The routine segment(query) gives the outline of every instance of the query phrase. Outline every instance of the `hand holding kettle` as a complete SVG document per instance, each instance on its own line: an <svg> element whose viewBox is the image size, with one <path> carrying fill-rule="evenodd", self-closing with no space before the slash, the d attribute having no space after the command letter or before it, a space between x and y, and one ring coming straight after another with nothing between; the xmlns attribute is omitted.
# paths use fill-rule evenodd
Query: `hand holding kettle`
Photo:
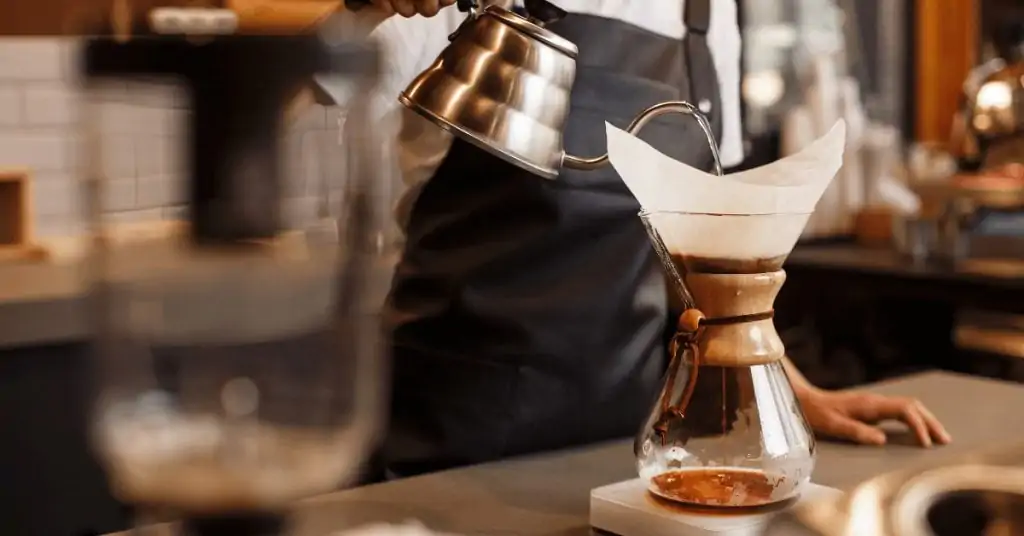
<svg viewBox="0 0 1024 536"><path fill-rule="evenodd" d="M391 16L397 14L408 17L419 15L430 17L438 14L443 8L457 4L465 11L480 4L487 6L493 4L503 5L512 4L510 0L429 0L226 0L225 6L238 14L240 30L247 31L297 32L315 28L330 18L334 13L343 8L353 11L369 8L373 10L374 26Z"/></svg>
<svg viewBox="0 0 1024 536"><path fill-rule="evenodd" d="M407 18L419 15L429 17L435 16L444 8L457 4L462 12L467 12L479 8L484 8L492 5L496 5L507 8L511 8L512 0L346 0L346 5L350 8L357 8L367 5L372 5L383 14L388 15L398 14Z"/></svg>
<svg viewBox="0 0 1024 536"><path fill-rule="evenodd" d="M441 9L455 4L457 0L372 0L372 4L381 11L389 15L396 13L404 17L411 17L417 15L429 17L436 15Z"/></svg>

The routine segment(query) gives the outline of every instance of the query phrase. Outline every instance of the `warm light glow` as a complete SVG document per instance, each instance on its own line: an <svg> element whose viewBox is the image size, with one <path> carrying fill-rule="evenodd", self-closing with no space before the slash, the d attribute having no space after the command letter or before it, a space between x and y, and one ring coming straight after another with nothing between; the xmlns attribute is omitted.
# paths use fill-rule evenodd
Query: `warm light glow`
<svg viewBox="0 0 1024 536"><path fill-rule="evenodd" d="M881 532L884 526L884 520L878 507L877 492L877 484L871 484L867 490L860 490L851 497L848 507L849 526L845 527L844 536L856 536Z"/></svg>
<svg viewBox="0 0 1024 536"><path fill-rule="evenodd" d="M983 131L987 130L992 127L992 122L990 117L986 115L979 115L974 118L973 123L976 130Z"/></svg>
<svg viewBox="0 0 1024 536"><path fill-rule="evenodd" d="M979 90L976 99L976 104L979 109L1006 109L1012 106L1013 100L1013 91L1010 85L1003 81L992 81L984 84Z"/></svg>
<svg viewBox="0 0 1024 536"><path fill-rule="evenodd" d="M749 74L744 77L742 88L744 98L749 104L761 108L768 108L781 100L785 89L785 83L780 73L776 69Z"/></svg>

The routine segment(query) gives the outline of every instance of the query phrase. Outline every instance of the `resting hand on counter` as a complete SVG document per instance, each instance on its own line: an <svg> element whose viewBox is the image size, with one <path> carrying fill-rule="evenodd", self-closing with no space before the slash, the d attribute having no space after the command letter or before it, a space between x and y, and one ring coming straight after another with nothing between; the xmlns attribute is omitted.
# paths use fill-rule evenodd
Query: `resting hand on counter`
<svg viewBox="0 0 1024 536"><path fill-rule="evenodd" d="M787 358L784 362L786 370L809 424L816 433L829 437L853 441L860 444L881 445L886 444L886 433L875 425L885 420L900 420L909 427L922 447L947 444L951 441L951 437L936 417L919 401L913 398L888 396L854 390L830 391L815 388Z"/></svg>

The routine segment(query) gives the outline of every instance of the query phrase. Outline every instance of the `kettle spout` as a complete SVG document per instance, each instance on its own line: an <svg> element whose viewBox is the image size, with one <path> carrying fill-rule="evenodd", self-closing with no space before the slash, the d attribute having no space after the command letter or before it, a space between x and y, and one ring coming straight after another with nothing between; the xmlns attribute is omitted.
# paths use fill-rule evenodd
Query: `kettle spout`
<svg viewBox="0 0 1024 536"><path fill-rule="evenodd" d="M524 0L524 6L529 18L542 25L547 25L558 21L562 19L567 15L566 11L546 0Z"/></svg>

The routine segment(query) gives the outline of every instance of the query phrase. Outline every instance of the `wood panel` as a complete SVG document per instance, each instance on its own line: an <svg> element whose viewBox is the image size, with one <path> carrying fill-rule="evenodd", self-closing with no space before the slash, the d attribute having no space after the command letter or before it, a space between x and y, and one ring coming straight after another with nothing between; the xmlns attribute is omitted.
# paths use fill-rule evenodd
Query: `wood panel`
<svg viewBox="0 0 1024 536"><path fill-rule="evenodd" d="M22 169L0 169L0 247L7 246L22 246L31 241L33 237L32 226L34 219L32 209L33 205L31 194L31 176L28 170Z"/></svg>
<svg viewBox="0 0 1024 536"><path fill-rule="evenodd" d="M43 260L47 258L47 251L34 243L34 204L32 195L32 176L29 170L17 168L0 168L0 263L6 261Z"/></svg>
<svg viewBox="0 0 1024 536"><path fill-rule="evenodd" d="M133 18L155 7L174 6L198 6L227 7L239 13L240 23L244 31L295 31L311 27L341 6L342 0L0 0L0 36L32 36L77 35L97 27L101 21L109 19L116 9Z"/></svg>
<svg viewBox="0 0 1024 536"><path fill-rule="evenodd" d="M314 27L342 7L342 0L226 0L226 5L238 14L241 31L252 32L265 31L274 32L299 31Z"/></svg>
<svg viewBox="0 0 1024 536"><path fill-rule="evenodd" d="M112 12L118 0L0 0L0 36L37 36L78 35L96 27L99 21L108 17ZM145 11L152 7L184 5L190 0L132 0L126 3L133 10Z"/></svg>
<svg viewBox="0 0 1024 536"><path fill-rule="evenodd" d="M979 45L979 0L916 0L915 47L916 92L915 107L915 136L918 141L947 142L949 138L964 79L976 63Z"/></svg>

